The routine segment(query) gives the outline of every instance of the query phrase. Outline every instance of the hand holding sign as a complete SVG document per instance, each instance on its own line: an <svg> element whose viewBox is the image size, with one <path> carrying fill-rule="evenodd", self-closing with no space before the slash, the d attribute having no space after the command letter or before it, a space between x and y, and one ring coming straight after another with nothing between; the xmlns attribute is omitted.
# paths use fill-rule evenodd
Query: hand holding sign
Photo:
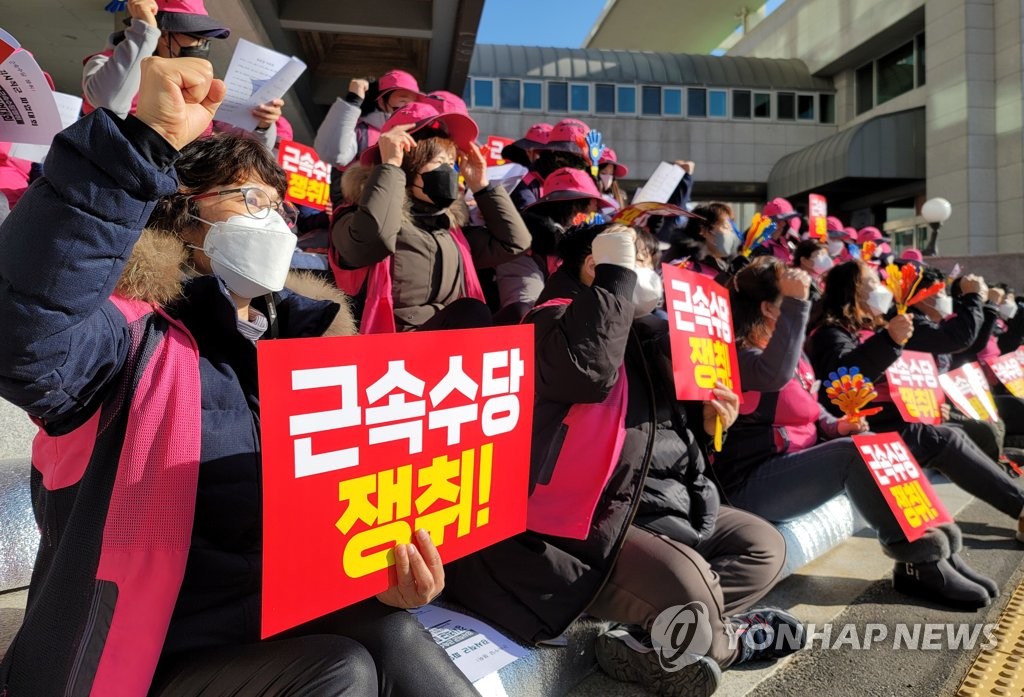
<svg viewBox="0 0 1024 697"><path fill-rule="evenodd" d="M394 571L389 573L390 588L386 591L375 596L382 603L398 608L409 609L420 607L428 603L440 594L444 587L445 575L440 555L429 534L421 528L415 533L412 544L399 544L394 548L395 564Z"/></svg>
<svg viewBox="0 0 1024 697"><path fill-rule="evenodd" d="M731 427L738 417L739 401L738 395L726 387L720 380L712 391L712 398L704 402L703 411L703 426L706 433L715 439L715 450L721 452L723 431Z"/></svg>

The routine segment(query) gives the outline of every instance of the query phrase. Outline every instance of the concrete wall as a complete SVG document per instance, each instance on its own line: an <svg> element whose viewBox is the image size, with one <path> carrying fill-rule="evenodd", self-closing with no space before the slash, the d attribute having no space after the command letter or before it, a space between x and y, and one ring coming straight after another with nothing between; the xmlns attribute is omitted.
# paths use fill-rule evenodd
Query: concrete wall
<svg viewBox="0 0 1024 697"><path fill-rule="evenodd" d="M972 273L982 275L989 284L1000 282L1008 283L1020 293L1024 292L1024 253L1009 254L981 255L973 256L946 256L932 257L927 260L929 264L937 267L948 273L959 263L964 273ZM944 251L944 239L940 232L939 245L940 251Z"/></svg>

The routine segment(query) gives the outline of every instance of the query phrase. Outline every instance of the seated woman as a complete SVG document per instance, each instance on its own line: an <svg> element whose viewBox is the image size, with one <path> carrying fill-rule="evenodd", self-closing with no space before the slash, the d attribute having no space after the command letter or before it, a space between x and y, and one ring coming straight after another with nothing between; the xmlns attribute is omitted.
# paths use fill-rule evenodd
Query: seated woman
<svg viewBox="0 0 1024 697"><path fill-rule="evenodd" d="M41 428L34 444L32 482L41 538L23 625L0 665L0 693L7 695L335 695L476 695L471 685L405 608L429 602L443 587L444 571L428 536L396 548L397 584L382 595L260 642L262 541L260 416L255 340L264 337L312 337L352 326L344 306L282 290L296 238L286 223L293 213L281 203L287 179L260 143L228 134L191 142L205 129L226 91L206 60L150 58L143 63L138 111L123 121L100 109L56 136L43 180L29 190L0 232L0 315L10 319L0 340L0 395L24 409ZM197 274L182 283L186 263Z"/></svg>
<svg viewBox="0 0 1024 697"><path fill-rule="evenodd" d="M625 624L598 638L598 661L617 679L642 682L658 694L711 695L718 683L720 670L740 662L783 655L802 645L802 630L796 618L771 608L736 616L764 597L780 577L785 555L785 540L769 523L749 513L719 505L717 490L704 474L705 452L718 416L728 426L735 417L737 395L718 387L708 403L680 404L673 395L667 321L651 312L658 305L658 295L636 297L638 249L631 229L615 224L576 228L568 233L561 246L563 264L551 277L529 322L535 324L536 394L528 531L448 566L449 594L530 644L559 637L583 613ZM675 672L661 669L674 651L661 642L679 606L701 603L707 616L706 655ZM767 625L785 637L778 642L730 641L730 636L759 637Z"/></svg>
<svg viewBox="0 0 1024 697"><path fill-rule="evenodd" d="M892 293L882 286L876 272L866 262L855 260L835 267L828 273L823 301L823 323L807 338L806 351L816 376L820 381L841 367L858 367L864 375L874 381L879 396L877 401L883 412L871 418L874 431L898 431L920 465L938 470L967 492L988 503L1017 521L1016 539L1024 543L1024 492L958 428L905 422L888 395L884 372L901 354L914 332L914 321L910 314L897 315L885 322L893 300ZM822 388L820 395L821 401L831 407Z"/></svg>
<svg viewBox="0 0 1024 697"><path fill-rule="evenodd" d="M686 234L689 238L688 242L678 242L667 250L663 258L672 260L687 269L711 278L726 286L736 267L746 261L741 256L742 262L737 262L741 241L740 234L736 228L732 208L723 203L711 203L695 207L692 211L695 217L690 220L686 228Z"/></svg>
<svg viewBox="0 0 1024 697"><path fill-rule="evenodd" d="M761 257L735 275L730 291L735 333L739 345L740 377L744 391L740 415L730 431L721 454L713 458L713 472L729 503L779 523L801 517L844 491L876 533L885 553L896 562L892 579L895 590L951 606L978 609L998 595L998 585L970 569L958 554L962 544L959 528L954 524L931 529L920 539L909 543L851 439L845 436L868 431L867 422L833 418L818 402L813 371L801 352L811 305L807 296L812 279L802 271L787 269L774 257Z"/></svg>
<svg viewBox="0 0 1024 697"><path fill-rule="evenodd" d="M529 247L529 233L504 188L488 183L485 159L475 143L478 127L469 117L458 113L440 113L427 103L413 102L397 110L386 124L377 145L363 152L360 167L348 167L342 180L343 197L358 204L337 212L331 234L333 249L330 257L337 284L362 305L360 333L478 327L491 325L491 312L484 303L476 268L492 267L516 257ZM462 229L469 216L459 189L460 173L473 195L487 227ZM458 173L455 167L458 152L463 153Z"/></svg>

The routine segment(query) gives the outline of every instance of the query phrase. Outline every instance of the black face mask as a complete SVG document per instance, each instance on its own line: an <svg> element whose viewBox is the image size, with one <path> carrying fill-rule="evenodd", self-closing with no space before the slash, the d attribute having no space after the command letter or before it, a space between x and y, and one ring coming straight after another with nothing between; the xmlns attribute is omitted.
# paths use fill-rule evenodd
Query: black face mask
<svg viewBox="0 0 1024 697"><path fill-rule="evenodd" d="M193 46L185 46L177 45L177 53L168 52L178 58L196 58L209 60L210 50L210 44L209 40L203 40L200 44ZM169 49L171 40L169 35L168 39ZM177 44L176 40L174 43Z"/></svg>
<svg viewBox="0 0 1024 697"><path fill-rule="evenodd" d="M423 184L420 191L436 206L440 209L445 209L452 205L458 196L458 175L452 165L445 164L433 170L420 174Z"/></svg>

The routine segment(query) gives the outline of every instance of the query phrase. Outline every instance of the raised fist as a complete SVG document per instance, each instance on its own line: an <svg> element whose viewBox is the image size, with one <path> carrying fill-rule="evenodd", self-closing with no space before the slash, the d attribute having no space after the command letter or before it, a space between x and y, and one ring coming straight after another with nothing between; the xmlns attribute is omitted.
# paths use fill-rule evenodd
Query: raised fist
<svg viewBox="0 0 1024 697"><path fill-rule="evenodd" d="M212 65L206 60L195 58L172 58L146 57L141 63L142 72L136 116L167 140L175 149L179 150L203 133L210 124L217 109L225 97L226 87L222 81L214 78Z"/></svg>

